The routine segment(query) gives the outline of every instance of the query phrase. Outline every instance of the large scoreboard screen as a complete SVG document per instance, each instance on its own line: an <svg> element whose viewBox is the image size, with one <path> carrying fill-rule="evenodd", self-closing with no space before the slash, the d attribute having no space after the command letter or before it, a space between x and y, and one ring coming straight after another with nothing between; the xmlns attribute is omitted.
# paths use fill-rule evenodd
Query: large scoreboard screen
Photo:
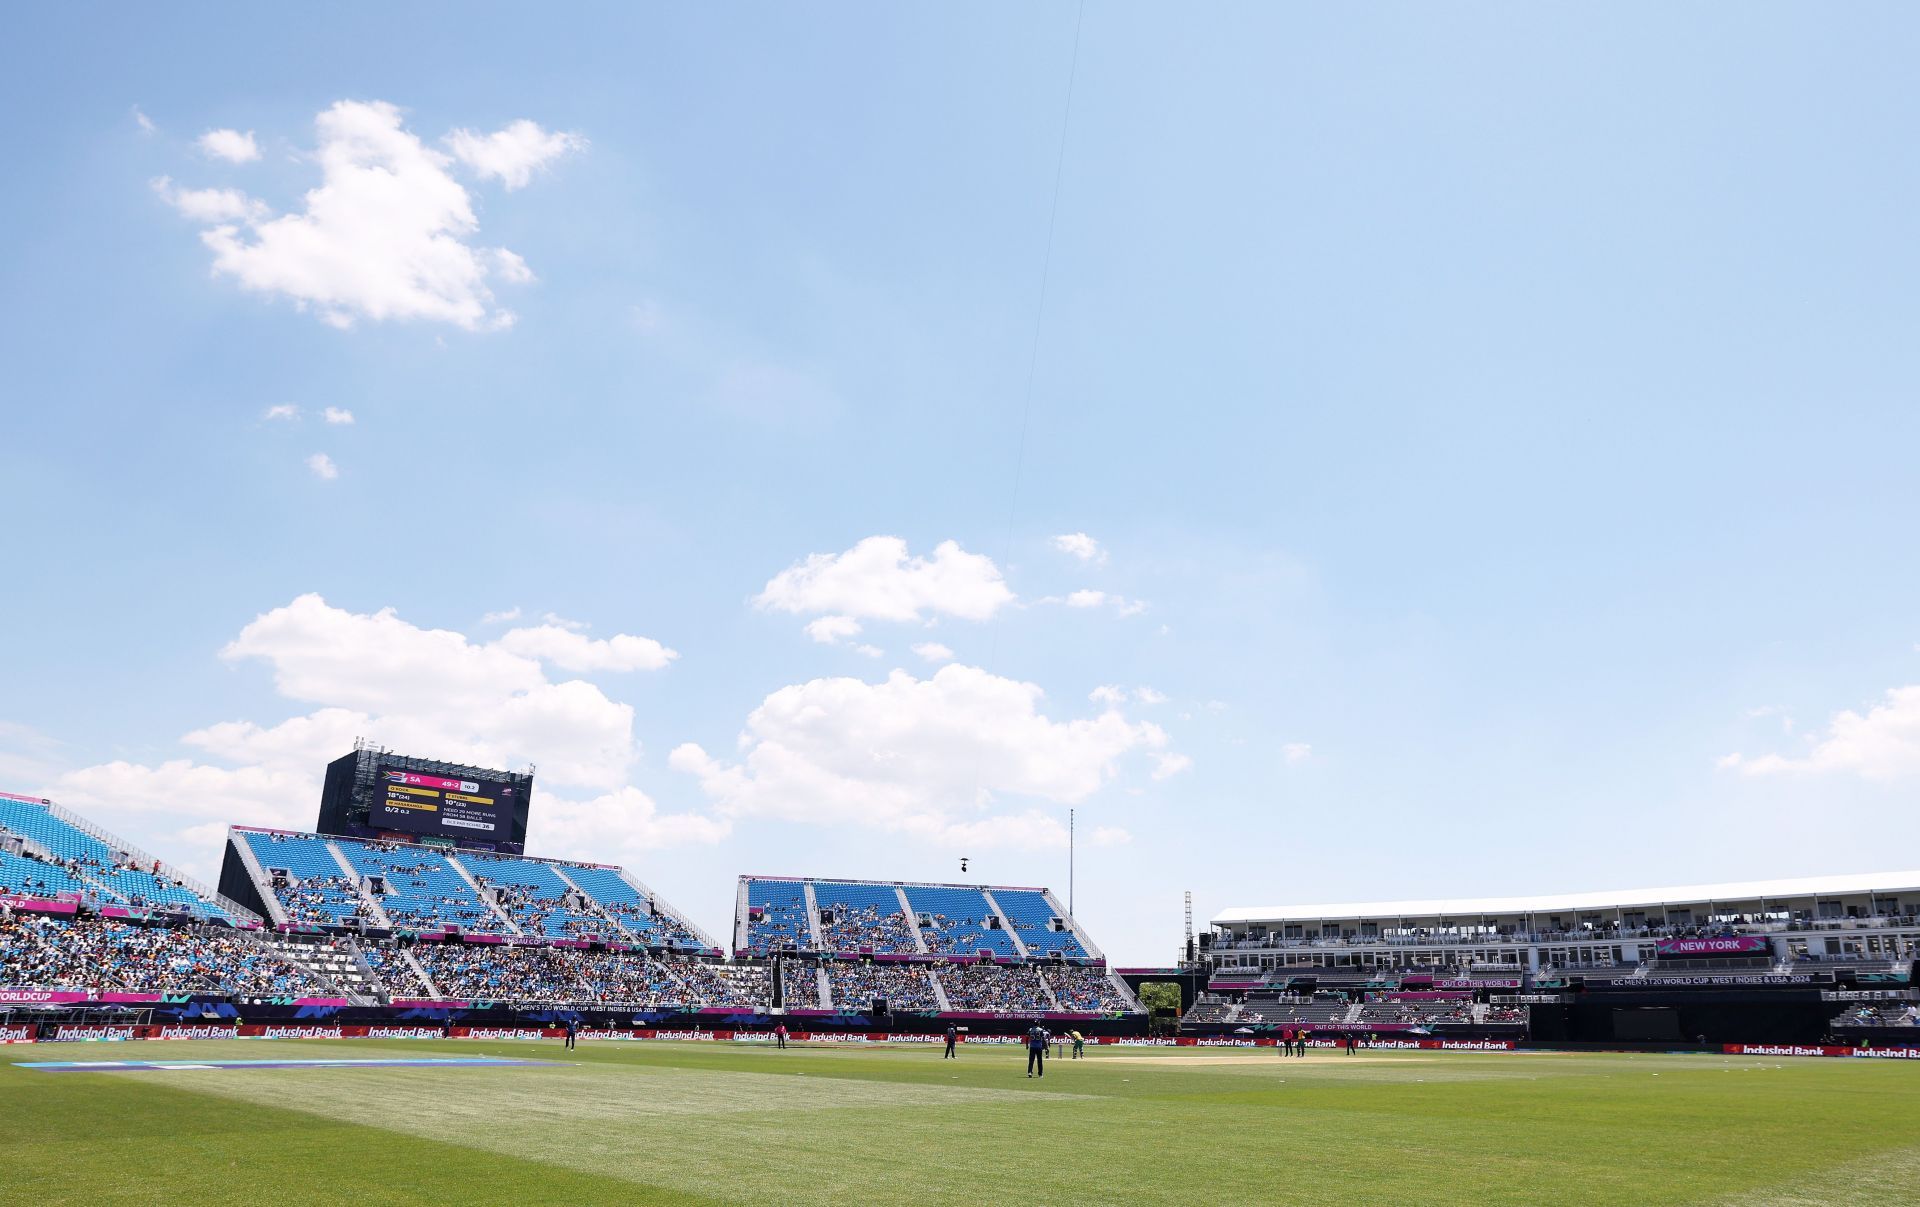
<svg viewBox="0 0 1920 1207"><path fill-rule="evenodd" d="M457 839L493 839L506 837L510 832L518 801L515 786L489 781L457 779L408 771L388 765L380 765L378 779L380 794L371 804L368 821L373 827Z"/></svg>

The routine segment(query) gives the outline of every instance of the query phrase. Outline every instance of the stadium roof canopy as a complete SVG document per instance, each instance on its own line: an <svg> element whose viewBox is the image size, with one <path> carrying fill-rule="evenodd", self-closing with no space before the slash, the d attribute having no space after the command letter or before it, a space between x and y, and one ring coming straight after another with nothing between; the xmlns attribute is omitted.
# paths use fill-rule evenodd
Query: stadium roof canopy
<svg viewBox="0 0 1920 1207"><path fill-rule="evenodd" d="M1444 899L1242 907L1229 907L1211 918L1214 926L1334 919L1402 919L1498 917L1704 904L1743 904L1819 897L1920 895L1920 871L1863 874L1522 897Z"/></svg>

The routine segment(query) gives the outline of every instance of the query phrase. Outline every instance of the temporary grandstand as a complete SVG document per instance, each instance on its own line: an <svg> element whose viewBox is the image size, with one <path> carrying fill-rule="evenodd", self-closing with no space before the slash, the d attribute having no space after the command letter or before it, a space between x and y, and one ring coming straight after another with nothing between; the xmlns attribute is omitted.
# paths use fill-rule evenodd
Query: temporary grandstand
<svg viewBox="0 0 1920 1207"><path fill-rule="evenodd" d="M1137 1016L1142 1009L1126 983L1108 971L1100 950L1048 889L801 877L745 875L737 887L733 950L736 959L779 961L782 1005L788 1010L830 1012L886 1011L959 1016Z"/></svg>
<svg viewBox="0 0 1920 1207"><path fill-rule="evenodd" d="M235 925L258 924L257 914L58 804L42 798L0 792L0 893L83 905L110 916L161 913Z"/></svg>
<svg viewBox="0 0 1920 1207"><path fill-rule="evenodd" d="M229 832L221 883L279 928L351 929L357 932L431 933L595 942L679 954L720 955L718 945L683 914L624 869L612 866L260 828L235 826Z"/></svg>
<svg viewBox="0 0 1920 1207"><path fill-rule="evenodd" d="M764 955L780 951L855 954L990 956L1022 960L1056 958L1083 961L1102 961L1102 953L1047 888L1036 888L742 875L737 890L733 949L737 956Z"/></svg>

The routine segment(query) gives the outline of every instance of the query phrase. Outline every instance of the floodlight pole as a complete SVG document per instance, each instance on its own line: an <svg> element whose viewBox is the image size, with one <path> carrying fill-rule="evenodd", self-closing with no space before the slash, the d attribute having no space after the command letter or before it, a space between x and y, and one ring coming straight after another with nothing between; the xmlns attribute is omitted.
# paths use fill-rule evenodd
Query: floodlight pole
<svg viewBox="0 0 1920 1207"><path fill-rule="evenodd" d="M1074 915L1074 862L1075 810L1070 806L1069 817L1069 854L1070 858L1069 875L1069 917Z"/></svg>

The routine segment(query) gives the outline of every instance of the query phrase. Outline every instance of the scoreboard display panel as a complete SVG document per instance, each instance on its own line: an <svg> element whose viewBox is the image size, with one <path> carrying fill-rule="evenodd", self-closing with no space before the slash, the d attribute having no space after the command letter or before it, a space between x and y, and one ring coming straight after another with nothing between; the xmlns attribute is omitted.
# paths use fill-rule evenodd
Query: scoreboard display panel
<svg viewBox="0 0 1920 1207"><path fill-rule="evenodd" d="M491 781L459 779L418 773L384 765L379 768L378 782L382 794L371 803L369 822L373 827L457 839L490 839L509 834L517 800L515 787Z"/></svg>

